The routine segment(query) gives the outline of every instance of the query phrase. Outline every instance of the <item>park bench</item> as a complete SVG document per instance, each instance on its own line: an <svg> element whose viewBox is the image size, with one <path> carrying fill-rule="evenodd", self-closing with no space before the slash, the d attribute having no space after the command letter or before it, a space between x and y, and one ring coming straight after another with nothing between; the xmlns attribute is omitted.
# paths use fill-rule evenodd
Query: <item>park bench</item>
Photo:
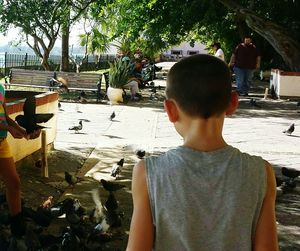
<svg viewBox="0 0 300 251"><path fill-rule="evenodd" d="M89 91L97 93L97 99L100 95L102 76L102 74L98 73L89 73L59 72L47 71L29 70L14 68L12 68L9 75L9 81L6 81L5 87L10 88L10 86L18 86L38 88L45 88L51 90L58 89L59 87L53 84L53 79L63 80L62 82L67 85L69 91Z"/></svg>

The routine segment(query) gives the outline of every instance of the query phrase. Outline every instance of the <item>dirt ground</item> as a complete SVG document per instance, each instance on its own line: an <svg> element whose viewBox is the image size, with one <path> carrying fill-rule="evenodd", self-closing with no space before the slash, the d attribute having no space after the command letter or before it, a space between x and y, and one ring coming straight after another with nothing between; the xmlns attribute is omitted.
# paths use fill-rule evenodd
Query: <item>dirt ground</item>
<svg viewBox="0 0 300 251"><path fill-rule="evenodd" d="M70 186L64 181L64 170L74 174L79 173L93 149L91 148L79 148L72 151L64 151L55 149L55 145L49 152L48 160L49 170L51 170L51 174L49 178L45 178L41 177L41 169L39 163L39 154L35 154L23 160L22 163L17 163L17 168L22 181L22 197L25 205L29 207L36 208L45 200L50 196L53 196L53 205L63 199L70 190ZM128 234L132 211L131 182L131 171L137 159L129 149L120 148L115 150L123 155L128 160L124 166L124 169L118 181L119 181L127 187L116 192L116 197L119 202L119 211L123 215L121 219L122 223L121 227L118 227L111 230L112 234L110 241L103 243L101 250L125 250L128 238ZM293 191L288 193L283 196L278 198L276 205L276 211L277 219L280 223L278 227L280 246L280 250L285 251L292 251L300 250L300 192L298 187ZM162 108L163 95L164 91L162 87L154 97L154 101L150 99L151 91L146 91L143 100L134 102L128 101L126 105L139 105ZM61 234L61 227L68 225L66 219L59 219L52 222L48 228L44 228L43 231L57 235ZM90 178L86 178L82 183L83 188L91 182L100 189L102 204L108 195L99 182ZM78 94L74 94L74 97L68 97L61 101L78 102L77 98ZM101 153L103 156L111 154L111 149L104 149ZM87 102L95 102L94 98L87 96ZM103 175L108 175L108 170L103 169ZM80 198L80 194L73 194L74 197ZM3 192L2 183L0 187ZM82 205L87 207L91 205Z"/></svg>

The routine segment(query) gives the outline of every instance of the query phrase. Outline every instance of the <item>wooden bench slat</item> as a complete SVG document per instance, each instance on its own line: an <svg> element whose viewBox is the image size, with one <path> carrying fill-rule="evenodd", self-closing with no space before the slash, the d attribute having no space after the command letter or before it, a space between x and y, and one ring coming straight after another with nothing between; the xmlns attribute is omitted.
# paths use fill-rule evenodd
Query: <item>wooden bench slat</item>
<svg viewBox="0 0 300 251"><path fill-rule="evenodd" d="M13 68L11 70L11 79L8 85L15 86L33 87L42 88L49 88L50 80L54 77L55 73L51 71L47 71L29 70ZM84 73L62 72L56 72L56 78L62 78L66 80L68 88L71 90L99 91L97 87L97 83L102 80L102 74L98 73ZM54 87L53 89L58 89L58 87Z"/></svg>

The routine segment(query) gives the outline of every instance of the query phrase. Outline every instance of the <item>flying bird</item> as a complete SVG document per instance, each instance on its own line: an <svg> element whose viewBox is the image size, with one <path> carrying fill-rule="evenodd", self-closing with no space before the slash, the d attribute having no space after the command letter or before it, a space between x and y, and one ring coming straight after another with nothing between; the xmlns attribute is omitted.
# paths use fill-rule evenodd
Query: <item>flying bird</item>
<svg viewBox="0 0 300 251"><path fill-rule="evenodd" d="M113 111L111 115L110 116L110 120L112 121L116 116L115 112Z"/></svg>
<svg viewBox="0 0 300 251"><path fill-rule="evenodd" d="M113 192L111 191L110 190L109 195L104 205L108 212L113 211L115 211L118 207L118 202L115 197Z"/></svg>
<svg viewBox="0 0 300 251"><path fill-rule="evenodd" d="M50 79L49 84L50 90L55 89L50 87L57 87L61 89L63 89L67 92L69 92L68 85L67 86L67 81L63 78L60 77L56 78L56 73L53 78Z"/></svg>
<svg viewBox="0 0 300 251"><path fill-rule="evenodd" d="M125 185L114 182L107 181L107 180L102 179L100 180L102 185L105 190L111 192L119 190L127 186L125 186Z"/></svg>
<svg viewBox="0 0 300 251"><path fill-rule="evenodd" d="M124 158L122 158L122 159L112 166L111 172L111 176L114 177L116 177L121 173L124 162Z"/></svg>
<svg viewBox="0 0 300 251"><path fill-rule="evenodd" d="M284 133L288 135L290 135L294 132L295 128L295 124L293 122L286 131L285 129L283 132Z"/></svg>
<svg viewBox="0 0 300 251"><path fill-rule="evenodd" d="M78 134L78 131L82 130L83 127L82 120L80 120L78 125L76 126L71 127L67 130L74 130L76 134L77 132Z"/></svg>
<svg viewBox="0 0 300 251"><path fill-rule="evenodd" d="M24 128L28 134L33 133L34 131L42 129L47 127L37 125L40 123L44 123L51 119L54 115L53 113L45 113L37 114L36 111L36 100L34 96L30 96L26 98L23 108L24 115L20 115L16 116L15 120L16 120L18 124Z"/></svg>
<svg viewBox="0 0 300 251"><path fill-rule="evenodd" d="M295 169L291 168L282 167L281 171L283 175L292 179L294 179L298 177L299 175L300 177L300 171Z"/></svg>
<svg viewBox="0 0 300 251"><path fill-rule="evenodd" d="M98 189L93 189L92 192L92 198L95 204L95 207L90 216L92 221L96 223L99 223L104 219L105 215L105 209L102 204L101 202L100 195Z"/></svg>

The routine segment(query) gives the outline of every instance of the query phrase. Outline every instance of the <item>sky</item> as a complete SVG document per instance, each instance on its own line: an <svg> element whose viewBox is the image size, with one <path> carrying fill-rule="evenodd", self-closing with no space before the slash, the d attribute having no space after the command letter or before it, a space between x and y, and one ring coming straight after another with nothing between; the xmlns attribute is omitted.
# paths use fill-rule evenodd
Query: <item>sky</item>
<svg viewBox="0 0 300 251"><path fill-rule="evenodd" d="M79 34L83 34L84 32L83 24L79 24L81 23L74 25L71 29L71 31L69 39L69 46L71 49L72 45L75 47L79 47ZM20 37L19 33L20 33L18 29L14 28L13 28L9 30L6 35L0 33L0 46L8 45L13 41L18 41ZM111 46L110 50L106 53L110 54L114 54L117 53L117 49L113 46ZM61 47L61 40L59 36L55 44L56 47ZM21 45L26 45L25 43Z"/></svg>
<svg viewBox="0 0 300 251"><path fill-rule="evenodd" d="M13 41L18 41L19 37L20 39L19 30L15 28L13 28L9 30L6 35L0 33L0 46L6 45ZM78 46L79 44L78 34L84 33L82 29L79 29L79 27L75 27L77 28L72 29L72 33L71 31L69 41L70 47L73 43L75 45L73 46ZM62 39L58 38L55 45L60 46L61 42L61 40Z"/></svg>

